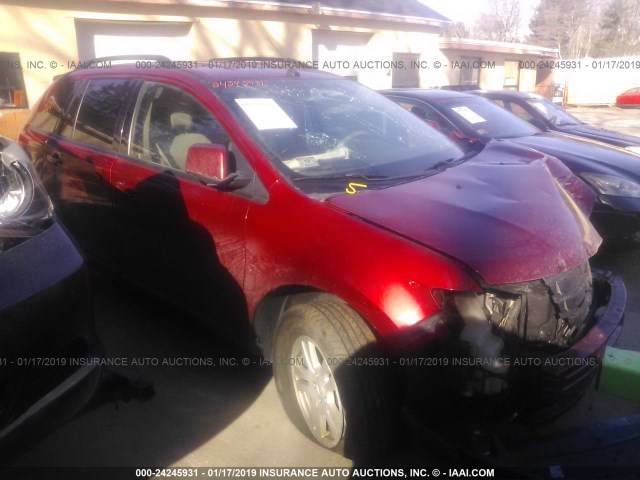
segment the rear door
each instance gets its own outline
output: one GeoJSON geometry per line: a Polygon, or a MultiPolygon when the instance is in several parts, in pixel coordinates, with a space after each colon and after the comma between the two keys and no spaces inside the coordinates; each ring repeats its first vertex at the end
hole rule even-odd
{"type": "Polygon", "coordinates": [[[125,128],[129,133],[128,144],[122,146],[123,155],[114,162],[111,174],[116,212],[116,220],[122,251],[123,271],[133,280],[209,320],[219,321],[237,332],[238,325],[247,326],[243,289],[245,263],[245,220],[251,201],[253,185],[234,192],[221,191],[205,185],[185,171],[186,156],[190,145],[203,143],[224,145],[229,148],[244,176],[254,176],[250,167],[216,119],[196,96],[179,87],[157,82],[146,81],[127,120],[125,128]]]}
{"type": "MultiPolygon", "coordinates": [[[[44,141],[44,148],[36,154],[38,169],[57,209],[58,216],[69,229],[84,251],[92,257],[109,266],[117,268],[117,247],[110,180],[110,173],[122,128],[122,121],[128,100],[140,82],[132,80],[99,78],[88,80],[68,80],[63,89],[66,93],[60,96],[66,103],[59,116],[55,129],[44,141]]],[[[52,103],[45,108],[58,109],[54,99],[48,99],[52,103]]]]}

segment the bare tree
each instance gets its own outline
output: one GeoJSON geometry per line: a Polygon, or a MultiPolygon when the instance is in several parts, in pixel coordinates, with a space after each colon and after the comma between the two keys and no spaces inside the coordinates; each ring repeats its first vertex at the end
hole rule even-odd
{"type": "Polygon", "coordinates": [[[483,13],[476,22],[474,30],[474,34],[477,38],[505,42],[515,42],[520,41],[521,11],[519,0],[491,0],[489,13],[483,13]]]}
{"type": "Polygon", "coordinates": [[[449,24],[442,33],[442,36],[454,38],[469,38],[471,35],[471,33],[467,27],[463,22],[454,22],[449,24]]]}

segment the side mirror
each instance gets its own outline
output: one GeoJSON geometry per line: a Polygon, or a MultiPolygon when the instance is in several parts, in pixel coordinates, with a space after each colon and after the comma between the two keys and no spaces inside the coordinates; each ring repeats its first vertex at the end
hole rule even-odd
{"type": "Polygon", "coordinates": [[[226,146],[219,144],[194,144],[187,150],[187,158],[185,164],[185,171],[197,177],[198,181],[209,187],[222,190],[235,190],[240,189],[250,184],[252,180],[252,176],[240,176],[236,170],[236,164],[234,155],[228,150],[226,146]]]}
{"type": "Polygon", "coordinates": [[[540,130],[544,132],[549,130],[549,129],[545,122],[536,118],[535,118],[530,121],[530,123],[540,130]]]}
{"type": "Polygon", "coordinates": [[[228,150],[224,145],[216,144],[195,144],[188,148],[185,171],[211,178],[219,181],[227,178],[232,171],[232,165],[230,164],[228,150]]]}

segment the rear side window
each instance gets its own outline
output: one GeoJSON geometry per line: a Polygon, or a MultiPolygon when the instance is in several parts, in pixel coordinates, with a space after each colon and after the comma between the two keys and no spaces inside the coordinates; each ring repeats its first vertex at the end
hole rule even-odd
{"type": "Polygon", "coordinates": [[[121,79],[99,79],[90,81],[82,101],[72,137],[76,141],[111,150],[120,112],[132,85],[132,81],[121,79]]]}
{"type": "Polygon", "coordinates": [[[55,86],[47,98],[43,100],[38,111],[32,119],[31,127],[45,133],[53,133],[68,109],[75,92],[77,86],[74,82],[66,80],[62,80],[55,86]]]}

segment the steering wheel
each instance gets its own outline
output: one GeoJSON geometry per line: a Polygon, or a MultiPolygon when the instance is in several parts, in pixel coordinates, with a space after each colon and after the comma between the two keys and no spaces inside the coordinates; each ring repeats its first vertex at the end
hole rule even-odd
{"type": "Polygon", "coordinates": [[[355,131],[348,134],[340,141],[340,145],[348,148],[349,141],[350,142],[359,137],[366,137],[369,135],[365,132],[361,131],[355,131]]]}

